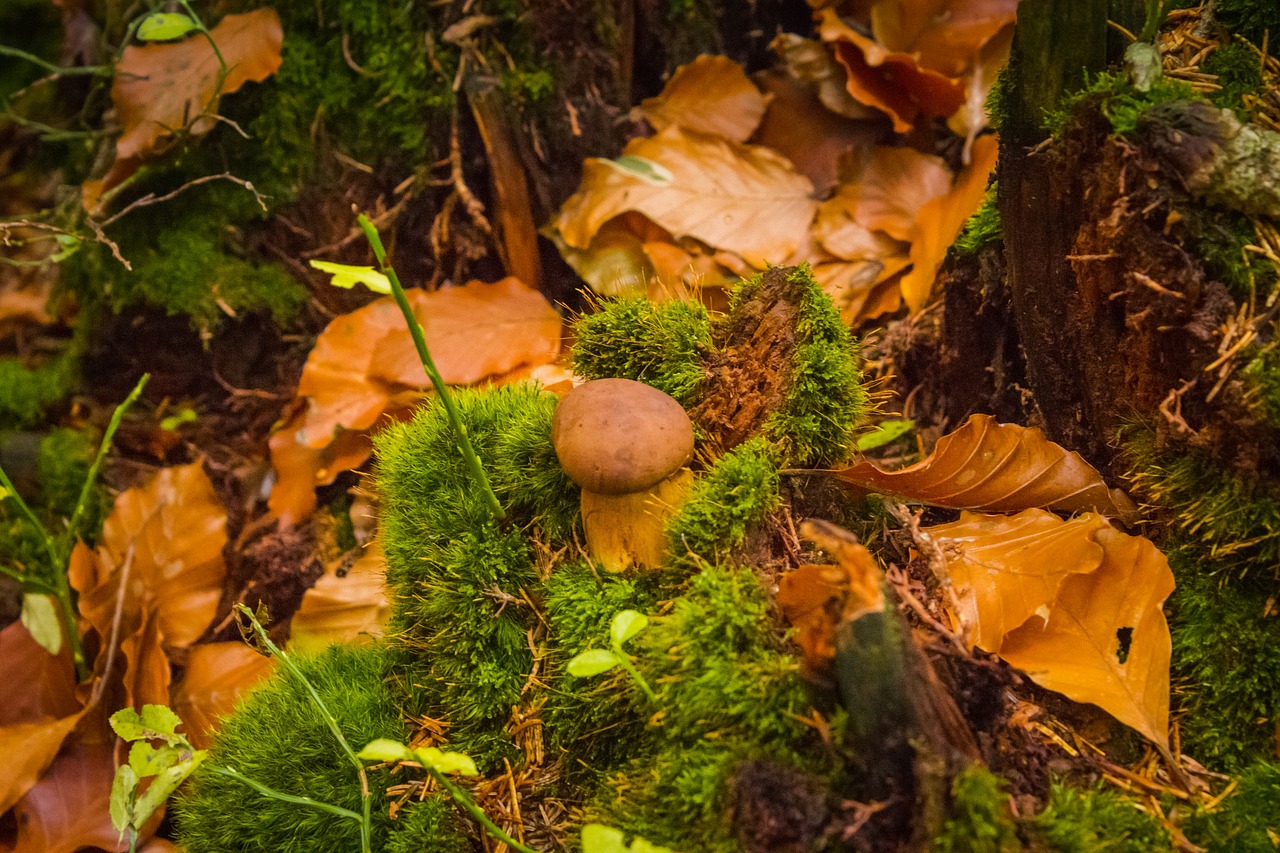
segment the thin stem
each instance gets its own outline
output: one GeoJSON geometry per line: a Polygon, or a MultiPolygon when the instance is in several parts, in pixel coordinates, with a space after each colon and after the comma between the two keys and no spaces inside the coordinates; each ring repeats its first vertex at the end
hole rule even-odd
{"type": "MultiPolygon", "coordinates": [[[[308,797],[286,794],[256,781],[234,769],[210,764],[206,766],[213,772],[246,784],[265,796],[285,802],[309,807],[334,814],[347,819],[363,822],[362,816],[354,811],[318,801],[308,797]]],[[[363,848],[369,850],[367,844],[363,848]]]]}
{"type": "Polygon", "coordinates": [[[293,660],[271,640],[265,629],[248,607],[237,603],[236,608],[248,618],[259,640],[282,665],[303,685],[348,759],[355,768],[360,782],[363,816],[360,820],[362,848],[363,853],[371,853],[371,796],[364,766],[341,731],[335,718],[309,680],[297,667],[293,660]]]}
{"type": "Polygon", "coordinates": [[[150,378],[150,373],[144,373],[125,400],[116,407],[102,438],[95,458],[83,483],[72,515],[67,527],[67,544],[73,544],[80,534],[79,527],[87,510],[90,496],[114,437],[128,408],[138,399],[150,378]]]}
{"type": "Polygon", "coordinates": [[[112,66],[91,66],[69,67],[58,66],[30,53],[8,46],[0,45],[0,55],[6,55],[25,60],[41,67],[57,75],[64,76],[91,75],[111,77],[112,73],[112,66]]]}
{"type": "Polygon", "coordinates": [[[641,688],[650,701],[656,701],[658,698],[647,682],[631,662],[628,656],[622,650],[620,646],[615,646],[614,650],[619,660],[619,664],[632,678],[641,688]]]}
{"type": "Polygon", "coordinates": [[[451,782],[445,774],[429,766],[424,766],[430,775],[445,788],[454,800],[474,819],[481,824],[490,835],[520,853],[538,853],[514,839],[494,823],[483,810],[473,801],[469,795],[451,782]]]}
{"type": "Polygon", "coordinates": [[[358,222],[372,248],[383,273],[387,276],[394,297],[405,319],[422,364],[458,436],[458,448],[485,496],[493,514],[498,521],[504,520],[506,516],[470,440],[469,435],[447,386],[437,368],[427,346],[422,328],[412,311],[403,287],[387,256],[376,227],[365,215],[359,214],[358,222]]]}
{"type": "MultiPolygon", "coordinates": [[[[220,65],[220,76],[224,78],[230,70],[211,32],[192,8],[187,0],[180,0],[189,17],[196,22],[199,30],[208,41],[220,65]]],[[[221,91],[221,79],[215,88],[215,92],[221,91]]]]}

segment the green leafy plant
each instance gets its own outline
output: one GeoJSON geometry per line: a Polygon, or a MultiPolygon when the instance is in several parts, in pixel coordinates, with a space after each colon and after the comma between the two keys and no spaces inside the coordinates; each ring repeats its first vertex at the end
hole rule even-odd
{"type": "Polygon", "coordinates": [[[22,621],[36,641],[54,656],[61,651],[63,639],[70,645],[77,674],[82,681],[88,676],[89,670],[77,625],[77,616],[68,577],[70,554],[83,531],[92,500],[93,489],[112,441],[125,413],[141,394],[150,376],[144,374],[127,397],[114,411],[89,470],[82,484],[73,512],[65,527],[56,534],[50,531],[21,496],[5,471],[0,466],[0,501],[11,501],[27,520],[40,541],[47,560],[25,572],[0,564],[0,572],[21,582],[23,591],[22,621]]]}
{"type": "Polygon", "coordinates": [[[914,421],[909,419],[900,419],[883,421],[870,430],[858,436],[855,440],[855,445],[859,451],[865,451],[886,445],[911,432],[915,426],[914,421]]]}
{"type": "Polygon", "coordinates": [[[570,660],[567,666],[568,673],[579,678],[596,676],[620,666],[635,682],[652,702],[657,696],[635,667],[630,658],[623,649],[623,644],[646,628],[650,622],[647,617],[635,610],[622,610],[613,617],[610,633],[611,649],[591,649],[580,653],[570,660]]]}
{"type": "Polygon", "coordinates": [[[581,846],[584,853],[675,853],[671,849],[653,844],[642,838],[637,837],[633,839],[630,845],[626,844],[624,833],[618,829],[594,823],[584,824],[581,833],[581,846]]]}
{"type": "Polygon", "coordinates": [[[449,779],[448,774],[471,776],[479,775],[475,762],[468,755],[458,752],[444,751],[434,747],[411,748],[402,743],[387,739],[376,739],[368,744],[358,753],[358,757],[370,761],[413,761],[421,765],[436,782],[444,788],[459,806],[484,827],[485,831],[497,840],[522,853],[537,853],[530,848],[518,842],[496,825],[468,794],[449,779]]]}
{"type": "Polygon", "coordinates": [[[131,708],[120,709],[110,717],[110,724],[117,735],[131,744],[128,763],[118,766],[112,785],[109,804],[113,826],[124,836],[128,835],[130,853],[136,850],[140,831],[154,813],[177,788],[206,759],[207,751],[195,749],[185,736],[175,732],[182,720],[169,708],[162,705],[143,705],[141,713],[131,708]],[[141,782],[151,778],[150,784],[143,791],[141,782]]]}

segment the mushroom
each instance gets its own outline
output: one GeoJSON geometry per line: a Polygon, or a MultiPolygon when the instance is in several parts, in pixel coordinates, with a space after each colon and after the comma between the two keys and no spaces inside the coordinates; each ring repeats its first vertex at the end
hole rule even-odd
{"type": "Polygon", "coordinates": [[[581,506],[588,551],[606,570],[618,572],[633,564],[650,569],[662,563],[666,551],[665,524],[685,498],[692,483],[692,472],[686,467],[694,448],[693,426],[686,412],[671,396],[635,380],[613,378],[589,381],[569,392],[560,402],[552,422],[552,442],[565,473],[582,488],[581,506]]]}

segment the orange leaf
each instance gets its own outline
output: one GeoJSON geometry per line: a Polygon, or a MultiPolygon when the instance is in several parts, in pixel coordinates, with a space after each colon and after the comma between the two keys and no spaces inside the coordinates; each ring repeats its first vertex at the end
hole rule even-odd
{"type": "Polygon", "coordinates": [[[210,32],[230,70],[219,89],[220,64],[208,40],[198,33],[176,43],[126,47],[117,65],[111,93],[122,131],[116,145],[117,160],[146,157],[155,150],[160,139],[190,124],[189,133],[206,133],[215,123],[207,114],[216,109],[216,97],[236,91],[246,83],[264,80],[280,67],[283,35],[279,17],[273,9],[263,8],[248,13],[228,15],[210,32]]]}
{"type": "Polygon", "coordinates": [[[348,642],[362,636],[373,637],[380,636],[389,613],[385,581],[386,562],[379,542],[375,540],[341,577],[336,572],[337,565],[328,568],[315,585],[304,594],[301,605],[292,618],[289,646],[291,650],[304,652],[317,651],[332,643],[348,642]]]}
{"type": "Polygon", "coordinates": [[[950,116],[964,104],[965,96],[963,87],[950,77],[921,66],[913,54],[892,51],[843,23],[835,11],[829,8],[819,11],[821,37],[832,45],[837,59],[848,71],[847,90],[857,101],[885,112],[892,119],[895,133],[908,133],[921,117],[950,116]]]}
{"type": "Polygon", "coordinates": [[[905,241],[911,240],[918,215],[923,205],[951,190],[952,174],[941,158],[904,147],[877,147],[857,181],[841,189],[839,197],[852,207],[852,217],[860,224],[874,231],[881,231],[898,240],[905,241]]]}
{"type": "Polygon", "coordinates": [[[221,552],[226,540],[226,513],[199,461],[188,465],[162,469],[147,483],[119,494],[105,525],[94,566],[76,570],[71,580],[80,594],[80,611],[104,640],[110,637],[121,576],[127,570],[129,579],[122,599],[121,636],[128,636],[140,630],[146,609],[155,608],[166,648],[185,648],[201,636],[212,619],[220,598],[225,571],[221,552]]]}
{"type": "Polygon", "coordinates": [[[189,740],[198,748],[208,748],[221,718],[231,713],[239,700],[246,692],[273,672],[274,660],[259,654],[241,641],[198,644],[189,648],[182,681],[173,687],[170,705],[183,720],[189,740]]]}
{"type": "Polygon", "coordinates": [[[1135,509],[1124,493],[1108,488],[1099,473],[1076,452],[1070,452],[1044,437],[1039,429],[997,423],[989,415],[974,415],[958,430],[941,438],[928,458],[912,466],[894,472],[885,472],[866,460],[834,473],[837,478],[848,485],[945,507],[1015,512],[1032,507],[1068,511],[1092,510],[1124,520],[1132,519],[1135,509]]]}
{"type": "Polygon", "coordinates": [[[741,65],[725,56],[703,55],[676,70],[658,97],[644,99],[638,110],[658,132],[675,125],[688,130],[717,136],[737,142],[744,142],[758,126],[765,112],[768,99],[748,78],[741,65]]]}
{"type": "Polygon", "coordinates": [[[871,9],[872,30],[877,40],[889,49],[918,55],[922,65],[950,77],[960,77],[973,67],[982,48],[1006,26],[1014,21],[1018,0],[880,0],[871,9]]]}
{"type": "MultiPolygon", "coordinates": [[[[306,414],[301,409],[271,435],[268,443],[277,479],[268,498],[269,508],[285,528],[310,515],[316,504],[315,488],[333,481],[339,473],[359,467],[372,454],[372,440],[366,432],[340,429],[328,445],[317,448],[309,447],[299,441],[298,435],[306,414]]],[[[383,406],[391,406],[392,397],[383,406]]]]}
{"type": "Polygon", "coordinates": [[[618,167],[611,161],[587,159],[581,188],[562,207],[555,226],[568,246],[583,250],[606,221],[626,211],[640,212],[677,238],[692,237],[715,249],[736,253],[761,270],[769,261],[787,257],[805,242],[816,208],[811,185],[784,157],[768,149],[685,132],[673,126],[656,136],[631,140],[624,155],[656,163],[670,176],[651,180],[618,167]]]}
{"type": "Polygon", "coordinates": [[[126,659],[125,678],[126,700],[131,707],[140,710],[144,704],[167,704],[172,673],[169,660],[163,648],[163,638],[160,632],[158,613],[155,609],[148,608],[137,632],[124,640],[120,645],[126,659]]]}
{"type": "MultiPolygon", "coordinates": [[[[423,326],[430,353],[446,384],[472,384],[492,375],[504,374],[522,365],[552,362],[559,353],[562,321],[559,315],[541,294],[511,276],[493,284],[473,281],[461,287],[446,287],[430,293],[419,289],[408,291],[409,301],[418,320],[423,326]]],[[[370,379],[406,386],[426,388],[429,382],[402,318],[399,327],[373,344],[370,379]]]]}
{"type": "Polygon", "coordinates": [[[979,208],[986,190],[989,175],[996,165],[998,146],[996,136],[985,136],[974,140],[971,163],[961,171],[950,191],[927,202],[920,208],[911,237],[911,258],[913,266],[904,278],[901,286],[904,299],[913,312],[919,311],[927,302],[939,270],[951,245],[959,235],[966,221],[979,208]]]}
{"type": "Polygon", "coordinates": [[[1164,748],[1168,742],[1170,636],[1161,605],[1175,586],[1166,558],[1146,539],[1117,532],[1103,517],[1089,512],[1067,522],[1038,510],[1028,510],[1013,518],[964,514],[959,522],[926,529],[948,554],[947,567],[962,602],[972,615],[981,647],[996,654],[1046,688],[1059,692],[1076,701],[1094,704],[1164,748]]]}

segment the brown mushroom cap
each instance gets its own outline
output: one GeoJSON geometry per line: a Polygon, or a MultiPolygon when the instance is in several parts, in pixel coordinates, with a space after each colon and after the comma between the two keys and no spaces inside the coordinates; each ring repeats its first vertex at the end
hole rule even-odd
{"type": "Polygon", "coordinates": [[[694,446],[692,423],[683,408],[670,396],[648,385],[634,380],[613,378],[589,381],[573,389],[560,401],[552,423],[552,441],[565,473],[586,491],[602,494],[627,494],[649,488],[679,469],[691,459],[694,446]]]}

